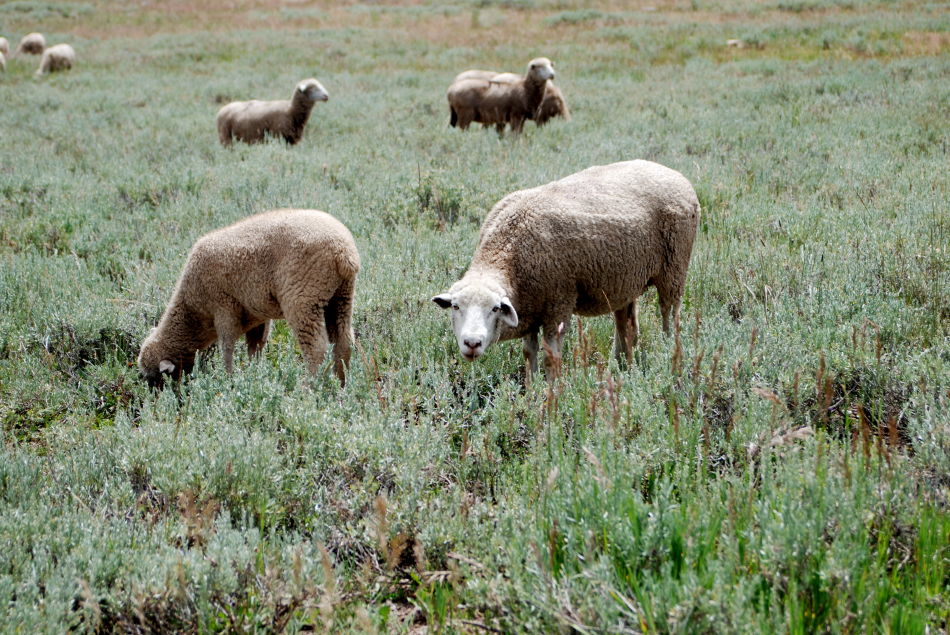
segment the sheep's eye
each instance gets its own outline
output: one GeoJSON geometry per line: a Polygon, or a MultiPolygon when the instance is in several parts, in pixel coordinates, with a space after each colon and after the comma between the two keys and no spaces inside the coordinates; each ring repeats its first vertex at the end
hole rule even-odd
{"type": "Polygon", "coordinates": [[[500,308],[499,306],[494,306],[492,309],[492,313],[497,312],[501,309],[500,308]]]}
{"type": "Polygon", "coordinates": [[[452,307],[453,310],[459,310],[459,306],[457,304],[453,304],[452,307]]]}

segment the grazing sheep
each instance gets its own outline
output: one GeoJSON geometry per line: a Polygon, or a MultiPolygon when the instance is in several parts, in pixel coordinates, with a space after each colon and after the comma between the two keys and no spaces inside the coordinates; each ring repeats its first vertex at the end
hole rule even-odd
{"type": "Polygon", "coordinates": [[[496,126],[497,132],[502,133],[507,123],[513,131],[520,134],[525,120],[534,116],[543,100],[546,86],[555,75],[551,61],[546,58],[536,58],[529,63],[527,74],[510,82],[479,79],[464,79],[452,83],[446,92],[450,108],[450,125],[465,129],[473,122],[496,126]]]}
{"type": "Polygon", "coordinates": [[[41,33],[35,32],[26,35],[22,38],[15,52],[16,55],[23,54],[28,54],[39,55],[44,52],[46,45],[44,36],[41,33]]]}
{"type": "Polygon", "coordinates": [[[567,122],[571,121],[571,114],[560,88],[549,81],[542,102],[534,118],[536,125],[540,127],[544,125],[551,119],[555,117],[561,117],[567,122]]]}
{"type": "MultiPolygon", "coordinates": [[[[561,89],[552,81],[548,81],[541,104],[536,112],[527,118],[535,120],[537,126],[542,126],[554,117],[561,117],[568,121],[572,119],[561,89]]],[[[512,84],[523,78],[519,75],[514,73],[496,73],[495,71],[469,70],[461,73],[454,78],[453,83],[469,79],[475,79],[498,83],[512,84]]]]}
{"type": "Polygon", "coordinates": [[[465,275],[446,292],[431,299],[443,308],[451,308],[453,328],[462,356],[473,361],[496,341],[523,337],[527,379],[537,369],[538,332],[543,327],[546,352],[545,368],[548,379],[553,379],[561,360],[559,326],[568,326],[572,314],[592,316],[613,312],[616,324],[615,355],[629,360],[639,335],[636,300],[651,285],[657,288],[664,332],[679,324],[679,307],[700,212],[698,199],[689,181],[678,172],[655,163],[639,160],[592,167],[546,185],[509,194],[494,206],[485,219],[471,264],[465,275]]]}
{"type": "Polygon", "coordinates": [[[316,79],[307,79],[298,83],[290,100],[232,102],[221,108],[217,115],[217,124],[220,140],[223,145],[230,146],[233,137],[248,144],[263,141],[266,134],[281,137],[289,144],[296,144],[301,138],[312,109],[317,101],[328,101],[328,93],[316,79]]]}
{"type": "Polygon", "coordinates": [[[0,54],[7,55],[9,54],[9,45],[8,40],[4,37],[0,37],[0,54]]]}
{"type": "Polygon", "coordinates": [[[76,55],[73,47],[67,44],[58,44],[47,49],[43,52],[40,65],[36,72],[37,77],[50,72],[54,72],[71,69],[76,60],[76,55]]]}
{"type": "Polygon", "coordinates": [[[201,237],[194,245],[161,320],[143,342],[137,364],[150,385],[160,387],[166,374],[176,379],[192,370],[196,353],[218,341],[227,372],[231,372],[235,341],[244,334],[251,357],[262,349],[268,336],[271,320],[285,319],[295,334],[311,373],[318,371],[329,345],[333,343],[334,372],[343,383],[353,338],[351,322],[354,287],[361,260],[352,236],[345,226],[327,213],[315,210],[279,209],[256,215],[201,237]]]}

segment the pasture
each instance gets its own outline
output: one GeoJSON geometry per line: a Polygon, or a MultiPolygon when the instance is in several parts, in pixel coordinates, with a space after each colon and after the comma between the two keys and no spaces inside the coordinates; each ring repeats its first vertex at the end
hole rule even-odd
{"type": "Polygon", "coordinates": [[[461,0],[368,4],[255,0],[143,3],[20,0],[0,4],[0,34],[15,42],[32,30],[76,48],[76,68],[36,80],[37,57],[8,59],[0,94],[0,632],[195,632],[934,633],[950,623],[950,4],[926,0],[594,0],[461,0]],[[520,343],[499,343],[474,364],[461,359],[445,313],[429,301],[465,272],[485,213],[503,196],[599,164],[637,157],[679,169],[694,184],[703,207],[677,337],[663,337],[653,290],[641,299],[641,344],[629,369],[611,359],[612,317],[574,320],[566,336],[562,378],[550,387],[540,375],[525,389],[520,343]],[[287,325],[279,322],[261,360],[239,351],[231,377],[211,350],[177,390],[150,393],[134,366],[139,345],[161,314],[193,241],[213,228],[276,207],[318,208],[333,214],[352,230],[362,257],[354,318],[357,346],[345,389],[328,373],[310,377],[287,325]],[[574,120],[527,126],[521,137],[449,128],[445,90],[453,75],[471,67],[523,72],[528,59],[551,57],[574,120]],[[233,99],[288,99],[297,81],[316,76],[331,96],[316,106],[301,143],[220,147],[214,124],[216,110],[233,99]]]}

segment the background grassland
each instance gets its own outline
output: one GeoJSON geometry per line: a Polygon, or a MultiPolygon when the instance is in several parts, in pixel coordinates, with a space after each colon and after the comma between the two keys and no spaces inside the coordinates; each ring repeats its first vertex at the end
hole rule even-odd
{"type": "Polygon", "coordinates": [[[5,632],[289,630],[583,632],[936,632],[950,620],[950,175],[950,6],[942,2],[832,0],[599,2],[528,0],[368,5],[253,2],[11,2],[0,5],[0,33],[14,42],[33,29],[74,45],[81,60],[74,71],[34,80],[35,59],[11,59],[0,83],[0,398],[0,630],[5,632]],[[588,166],[633,158],[653,159],[682,171],[695,185],[705,210],[685,297],[680,344],[661,335],[652,291],[642,306],[643,342],[629,370],[609,361],[612,327],[608,317],[573,323],[562,382],[521,387],[520,346],[501,343],[475,365],[460,360],[445,316],[428,300],[465,271],[482,216],[505,193],[558,178],[588,166]],[[133,368],[138,344],[160,315],[193,240],[214,227],[278,206],[317,207],[349,225],[363,255],[355,318],[359,347],[346,388],[307,376],[288,330],[279,325],[263,359],[226,376],[212,353],[178,392],[149,393],[133,368]],[[518,71],[537,54],[552,57],[575,118],[512,138],[448,128],[444,89],[454,73],[473,66],[518,71]],[[299,146],[218,147],[213,121],[220,104],[233,99],[286,97],[299,78],[317,76],[329,90],[299,146]],[[743,50],[724,47],[733,36],[747,41],[743,50]]]}

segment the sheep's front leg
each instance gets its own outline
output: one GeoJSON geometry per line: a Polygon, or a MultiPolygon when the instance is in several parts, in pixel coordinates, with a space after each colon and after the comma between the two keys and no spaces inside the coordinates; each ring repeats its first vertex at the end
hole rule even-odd
{"type": "Polygon", "coordinates": [[[315,374],[325,359],[329,345],[329,341],[325,322],[324,307],[320,304],[314,302],[288,313],[286,319],[297,339],[311,374],[315,374]]]}
{"type": "Polygon", "coordinates": [[[533,331],[523,338],[523,350],[525,358],[525,386],[530,384],[534,373],[536,373],[538,368],[538,352],[539,348],[537,331],[533,331]]]}
{"type": "Polygon", "coordinates": [[[263,323],[247,331],[245,337],[249,357],[253,357],[260,353],[266,343],[269,333],[271,322],[268,320],[263,323]]]}
{"type": "Polygon", "coordinates": [[[215,315],[214,320],[214,325],[218,338],[219,346],[221,350],[226,372],[229,374],[233,371],[233,358],[235,343],[241,334],[241,327],[240,322],[233,312],[223,312],[215,315]]]}
{"type": "Polygon", "coordinates": [[[633,347],[637,345],[639,333],[636,298],[630,304],[625,307],[614,312],[616,329],[614,349],[616,358],[619,363],[628,362],[631,360],[633,347]]]}
{"type": "Polygon", "coordinates": [[[543,340],[545,352],[545,357],[544,361],[546,380],[552,381],[559,376],[562,364],[561,345],[563,334],[569,326],[570,322],[570,313],[562,319],[557,319],[544,325],[543,332],[543,340]]]}
{"type": "Polygon", "coordinates": [[[518,116],[513,116],[510,121],[512,133],[516,134],[520,134],[522,131],[524,123],[524,117],[518,116]]]}

